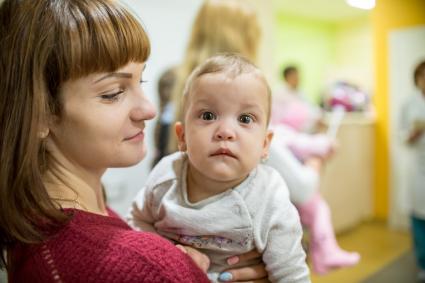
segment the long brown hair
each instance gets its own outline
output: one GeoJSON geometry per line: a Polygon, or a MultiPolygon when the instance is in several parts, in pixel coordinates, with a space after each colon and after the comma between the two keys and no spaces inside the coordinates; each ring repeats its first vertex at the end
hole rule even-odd
{"type": "MultiPolygon", "coordinates": [[[[200,64],[210,57],[222,53],[237,53],[255,62],[260,41],[261,31],[255,10],[246,0],[205,0],[198,13],[193,24],[190,38],[182,64],[178,70],[177,80],[172,92],[172,99],[175,109],[175,121],[181,121],[182,116],[182,104],[183,90],[186,80],[192,71],[200,64]]],[[[173,125],[169,135],[170,138],[168,152],[170,153],[177,150],[177,143],[173,125]]]]}
{"type": "Polygon", "coordinates": [[[5,0],[0,8],[0,146],[0,250],[1,256],[0,267],[7,266],[3,253],[17,243],[34,243],[42,240],[46,237],[40,224],[61,224],[69,218],[56,208],[47,193],[42,181],[42,175],[46,167],[44,155],[48,154],[44,148],[40,132],[49,115],[61,115],[61,105],[58,93],[64,82],[98,72],[111,72],[131,62],[145,62],[150,52],[149,40],[142,26],[131,13],[112,0],[5,0]]]}

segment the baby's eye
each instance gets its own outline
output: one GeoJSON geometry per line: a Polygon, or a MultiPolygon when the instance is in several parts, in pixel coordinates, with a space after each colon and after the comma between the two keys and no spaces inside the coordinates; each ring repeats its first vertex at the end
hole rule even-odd
{"type": "Polygon", "coordinates": [[[241,114],[243,115],[240,115],[238,119],[239,121],[240,122],[245,124],[249,124],[249,123],[253,122],[253,117],[249,115],[245,114],[241,114]]]}
{"type": "Polygon", "coordinates": [[[214,113],[210,112],[203,112],[201,116],[203,120],[212,120],[216,119],[216,115],[214,113]]]}

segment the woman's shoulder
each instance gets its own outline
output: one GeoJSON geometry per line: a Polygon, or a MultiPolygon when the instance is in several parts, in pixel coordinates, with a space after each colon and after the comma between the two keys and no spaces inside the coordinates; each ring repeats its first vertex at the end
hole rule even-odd
{"type": "Polygon", "coordinates": [[[66,226],[44,243],[30,248],[32,256],[23,266],[27,265],[42,270],[48,270],[47,274],[57,274],[62,281],[69,282],[122,282],[126,281],[155,282],[202,282],[202,273],[187,256],[182,253],[166,240],[154,234],[132,230],[123,220],[113,216],[108,217],[76,210],[72,218],[66,226]]]}

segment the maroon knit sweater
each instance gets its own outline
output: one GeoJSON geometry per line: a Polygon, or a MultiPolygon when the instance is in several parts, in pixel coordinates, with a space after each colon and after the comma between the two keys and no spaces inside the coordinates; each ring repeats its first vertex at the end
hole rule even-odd
{"type": "Polygon", "coordinates": [[[101,282],[105,283],[112,282],[209,282],[205,274],[195,265],[191,259],[176,248],[168,241],[154,234],[134,231],[114,213],[109,210],[109,217],[99,215],[79,210],[66,209],[74,214],[73,218],[57,233],[42,244],[17,246],[12,252],[12,270],[9,274],[9,282],[38,282],[43,283],[58,282],[101,282]]]}

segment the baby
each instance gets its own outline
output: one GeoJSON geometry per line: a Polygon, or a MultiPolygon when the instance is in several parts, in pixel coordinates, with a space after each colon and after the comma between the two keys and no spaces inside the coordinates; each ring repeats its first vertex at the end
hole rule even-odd
{"type": "Polygon", "coordinates": [[[179,144],[179,152],[163,158],[151,173],[145,186],[139,193],[134,202],[130,217],[130,223],[137,229],[155,232],[180,244],[194,247],[209,256],[211,263],[208,274],[212,282],[217,282],[220,273],[228,268],[226,258],[257,249],[262,255],[271,282],[310,282],[309,273],[301,243],[302,231],[297,211],[290,201],[286,184],[277,172],[270,167],[260,164],[261,160],[267,159],[269,147],[273,134],[268,129],[271,107],[271,96],[270,89],[264,76],[259,69],[246,59],[236,55],[227,54],[212,57],[193,71],[187,80],[184,92],[184,121],[176,123],[175,128],[179,144]]]}

